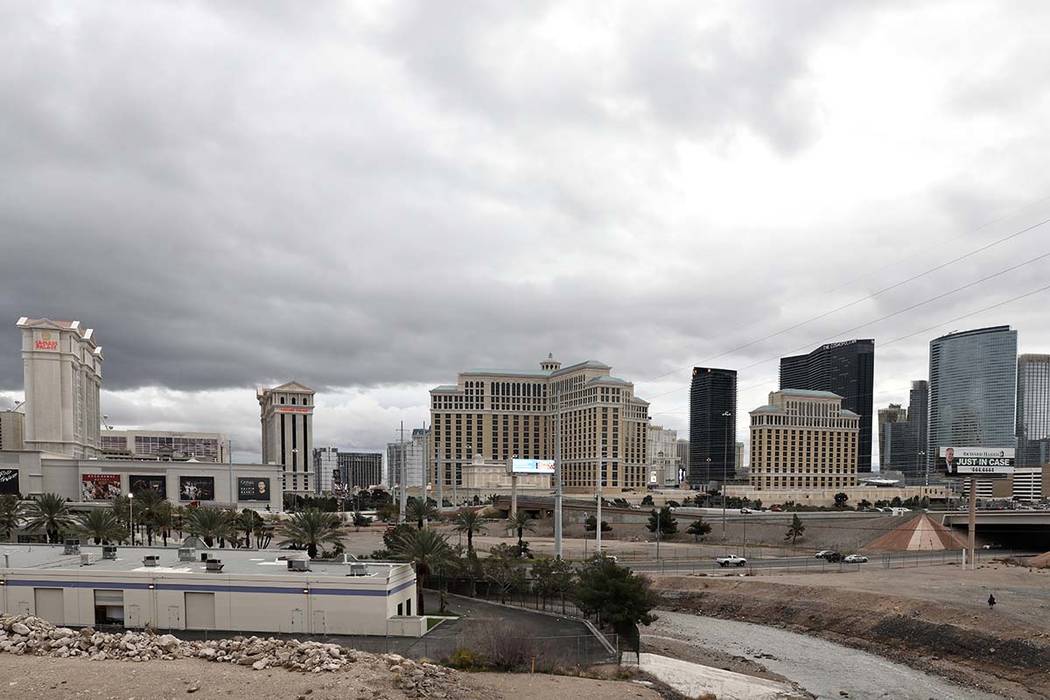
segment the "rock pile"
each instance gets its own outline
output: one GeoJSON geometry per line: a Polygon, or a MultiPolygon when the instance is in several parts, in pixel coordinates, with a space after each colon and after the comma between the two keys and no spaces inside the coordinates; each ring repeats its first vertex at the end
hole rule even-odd
{"type": "Polygon", "coordinates": [[[77,630],[57,626],[39,617],[23,616],[0,616],[0,652],[55,657],[84,657],[95,660],[115,659],[138,662],[190,658],[248,666],[255,670],[278,668],[311,673],[340,671],[355,663],[365,664],[369,669],[384,668],[390,672],[394,686],[411,696],[444,698],[452,694],[456,687],[455,672],[439,665],[411,660],[396,654],[373,654],[346,648],[336,644],[297,640],[238,636],[227,639],[204,641],[186,641],[169,634],[127,631],[121,634],[100,632],[88,627],[77,630]]]}

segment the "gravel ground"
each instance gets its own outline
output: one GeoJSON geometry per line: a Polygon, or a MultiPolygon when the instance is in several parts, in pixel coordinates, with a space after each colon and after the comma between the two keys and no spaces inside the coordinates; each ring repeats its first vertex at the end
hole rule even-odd
{"type": "MultiPolygon", "coordinates": [[[[257,698],[263,696],[270,700],[398,700],[407,697],[389,683],[389,674],[380,671],[370,674],[361,669],[351,673],[302,674],[279,669],[261,672],[238,666],[209,663],[190,659],[144,663],[46,658],[0,654],[0,699],[64,700],[70,698],[113,700],[145,700],[257,698]]],[[[483,673],[462,675],[461,680],[470,690],[458,696],[458,700],[498,700],[503,697],[518,700],[549,700],[566,697],[576,700],[613,700],[621,698],[659,699],[657,692],[634,683],[555,676],[483,673]]]]}

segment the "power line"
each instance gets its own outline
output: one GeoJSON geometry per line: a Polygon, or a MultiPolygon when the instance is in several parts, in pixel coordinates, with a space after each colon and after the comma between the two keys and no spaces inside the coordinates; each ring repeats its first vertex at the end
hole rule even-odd
{"type": "MultiPolygon", "coordinates": [[[[1050,217],[1000,238],[903,280],[882,288],[866,296],[859,298],[780,330],[735,347],[705,359],[696,364],[703,365],[724,356],[752,346],[769,339],[774,338],[844,310],[893,290],[992,248],[1031,231],[1050,222],[1050,217]]],[[[690,369],[686,367],[669,371],[647,381],[654,381],[675,373],[690,369]]]]}
{"type": "MultiPolygon", "coordinates": [[[[838,332],[821,340],[811,342],[786,352],[791,353],[800,351],[812,346],[814,342],[819,344],[899,315],[960,292],[1050,256],[1048,252],[960,286],[880,317],[838,332]]],[[[926,331],[982,312],[1032,295],[1045,290],[1046,286],[990,306],[938,324],[934,326],[880,344],[880,348],[892,344],[926,331]]],[[[774,357],[763,359],[744,366],[738,369],[747,369],[779,359],[781,354],[774,357]]],[[[660,394],[650,395],[649,399],[658,398],[681,390],[684,385],[660,394]]]]}

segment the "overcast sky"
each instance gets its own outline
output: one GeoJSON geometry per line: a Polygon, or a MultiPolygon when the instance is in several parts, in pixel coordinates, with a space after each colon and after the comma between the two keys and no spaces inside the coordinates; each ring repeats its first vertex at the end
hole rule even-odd
{"type": "Polygon", "coordinates": [[[910,380],[927,376],[928,339],[950,330],[1008,323],[1018,329],[1023,352],[1050,352],[1047,291],[960,320],[961,316],[1050,284],[1048,257],[877,323],[872,320],[1050,252],[1050,224],[1034,228],[957,263],[775,337],[768,336],[1050,218],[1050,68],[1045,35],[1050,9],[1046,1],[621,3],[31,2],[2,1],[0,16],[0,404],[22,398],[18,316],[75,319],[95,329],[105,353],[103,408],[115,426],[227,431],[239,461],[259,458],[257,386],[296,379],[318,389],[314,444],[378,449],[404,420],[410,428],[428,420],[428,389],[472,366],[536,368],[549,351],[566,363],[592,358],[606,362],[652,404],[652,420],[687,433],[689,367],[699,363],[740,369],[739,426],[776,385],[777,357],[850,336],[876,338],[876,406],[906,399],[910,380]]]}

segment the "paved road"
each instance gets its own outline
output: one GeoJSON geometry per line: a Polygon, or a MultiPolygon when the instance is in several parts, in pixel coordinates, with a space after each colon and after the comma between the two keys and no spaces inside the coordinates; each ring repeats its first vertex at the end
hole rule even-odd
{"type": "MultiPolygon", "coordinates": [[[[705,571],[745,572],[751,569],[780,569],[801,570],[815,573],[820,572],[858,571],[872,567],[899,568],[938,564],[950,564],[958,561],[959,552],[916,552],[871,556],[868,563],[858,564],[832,563],[812,556],[762,558],[749,558],[745,567],[732,566],[725,568],[721,567],[712,559],[619,560],[619,563],[639,572],[662,573],[705,571]]],[[[1029,556],[1033,553],[1001,550],[981,552],[981,557],[1029,556]]]]}
{"type": "Polygon", "coordinates": [[[664,611],[660,611],[658,621],[643,630],[643,649],[646,637],[657,636],[675,639],[701,648],[716,649],[735,655],[754,659],[771,671],[795,682],[819,698],[841,698],[844,691],[851,698],[938,699],[996,700],[997,696],[956,685],[937,676],[921,672],[872,654],[804,635],[755,624],[664,611]]]}

